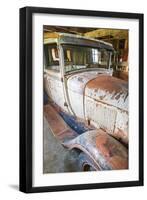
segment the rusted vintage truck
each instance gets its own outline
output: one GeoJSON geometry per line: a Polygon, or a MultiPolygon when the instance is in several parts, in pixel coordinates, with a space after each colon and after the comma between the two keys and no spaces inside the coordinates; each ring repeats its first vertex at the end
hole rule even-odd
{"type": "Polygon", "coordinates": [[[100,170],[105,170],[128,169],[128,83],[125,81],[112,76],[113,72],[112,68],[114,53],[114,49],[111,44],[101,41],[71,34],[61,33],[48,33],[44,35],[44,86],[45,96],[47,96],[47,101],[44,107],[44,114],[49,124],[50,129],[56,138],[62,143],[65,148],[74,149],[78,152],[79,165],[83,171],[100,170]]]}

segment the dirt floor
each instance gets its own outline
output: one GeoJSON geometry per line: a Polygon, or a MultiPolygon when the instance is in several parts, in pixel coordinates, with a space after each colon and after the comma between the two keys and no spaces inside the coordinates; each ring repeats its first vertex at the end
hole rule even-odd
{"type": "Polygon", "coordinates": [[[79,171],[78,166],[78,154],[74,150],[70,151],[64,148],[60,143],[53,135],[49,127],[48,123],[44,117],[44,150],[43,169],[43,173],[51,173],[70,172],[74,172],[79,171]]]}

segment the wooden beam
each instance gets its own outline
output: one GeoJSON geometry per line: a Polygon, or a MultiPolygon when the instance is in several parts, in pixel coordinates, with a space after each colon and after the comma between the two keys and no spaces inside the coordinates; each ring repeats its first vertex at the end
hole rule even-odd
{"type": "Polygon", "coordinates": [[[44,39],[51,38],[58,38],[59,34],[54,32],[49,33],[51,32],[44,32],[44,39]]]}
{"type": "Polygon", "coordinates": [[[110,38],[108,37],[112,36],[117,39],[127,39],[128,37],[128,30],[124,30],[108,29],[96,29],[98,30],[91,31],[84,34],[85,36],[93,38],[99,38],[106,37],[110,38]]]}

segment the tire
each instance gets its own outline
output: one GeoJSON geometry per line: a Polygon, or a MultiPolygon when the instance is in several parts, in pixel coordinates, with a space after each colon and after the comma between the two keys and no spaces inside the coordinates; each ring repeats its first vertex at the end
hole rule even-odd
{"type": "Polygon", "coordinates": [[[83,152],[82,151],[79,155],[78,159],[79,171],[95,171],[99,170],[95,168],[95,164],[94,163],[88,156],[89,155],[87,155],[83,152]]]}

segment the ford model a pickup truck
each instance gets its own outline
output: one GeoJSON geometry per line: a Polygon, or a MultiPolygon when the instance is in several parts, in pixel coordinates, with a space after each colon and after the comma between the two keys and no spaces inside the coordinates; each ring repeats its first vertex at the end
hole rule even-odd
{"type": "Polygon", "coordinates": [[[44,114],[49,123],[50,128],[56,138],[60,140],[64,147],[71,149],[75,149],[78,153],[79,157],[79,165],[83,171],[98,170],[105,170],[128,169],[128,87],[127,82],[112,76],[113,71],[111,67],[114,50],[112,45],[102,41],[64,33],[48,33],[44,38],[44,87],[45,93],[48,97],[48,102],[44,107],[44,114]]]}

